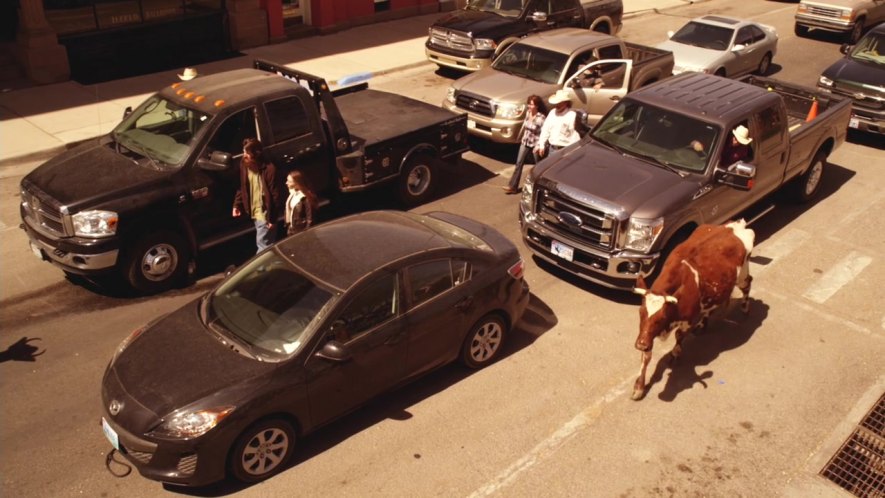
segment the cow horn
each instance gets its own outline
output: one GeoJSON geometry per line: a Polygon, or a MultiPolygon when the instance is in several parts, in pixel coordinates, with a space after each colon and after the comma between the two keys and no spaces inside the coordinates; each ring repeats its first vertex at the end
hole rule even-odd
{"type": "Polygon", "coordinates": [[[643,288],[634,288],[633,291],[634,293],[642,296],[646,295],[647,291],[647,289],[643,288]]]}
{"type": "Polygon", "coordinates": [[[675,304],[678,302],[678,301],[676,297],[671,295],[668,295],[664,297],[666,303],[667,302],[675,304]]]}

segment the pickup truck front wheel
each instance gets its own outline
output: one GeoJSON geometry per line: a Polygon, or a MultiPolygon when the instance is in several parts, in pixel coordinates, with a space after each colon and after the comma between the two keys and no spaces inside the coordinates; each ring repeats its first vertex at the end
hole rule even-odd
{"type": "Polygon", "coordinates": [[[123,268],[125,281],[135,290],[144,294],[152,294],[167,290],[183,281],[186,268],[190,258],[190,251],[181,236],[174,232],[166,230],[161,230],[143,236],[133,245],[123,268]]]}
{"type": "Polygon", "coordinates": [[[826,156],[822,154],[816,155],[808,169],[794,180],[792,187],[792,193],[795,200],[801,203],[808,202],[814,199],[818,194],[820,190],[821,182],[824,172],[826,163],[826,156]]]}
{"type": "Polygon", "coordinates": [[[417,154],[409,159],[401,172],[399,180],[399,196],[402,202],[408,206],[414,206],[427,201],[432,194],[435,183],[435,177],[436,171],[434,158],[426,154],[417,154]]]}

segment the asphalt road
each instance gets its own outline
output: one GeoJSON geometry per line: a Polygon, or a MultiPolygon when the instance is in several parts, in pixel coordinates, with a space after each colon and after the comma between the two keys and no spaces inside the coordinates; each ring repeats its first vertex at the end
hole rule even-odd
{"type": "MultiPolygon", "coordinates": [[[[831,156],[824,197],[812,206],[781,205],[753,226],[758,236],[751,269],[754,276],[751,311],[711,325],[710,332],[687,339],[683,357],[674,365],[659,360],[666,348],[656,345],[649,393],[641,402],[630,401],[630,390],[640,359],[633,347],[638,321],[637,298],[584,283],[538,267],[521,245],[533,296],[529,312],[511,336],[504,359],[476,374],[451,365],[385,397],[303,441],[291,468],[269,481],[246,489],[227,483],[196,490],[169,488],[134,475],[116,479],[104,466],[109,446],[101,431],[99,385],[104,368],[119,342],[138,326],[189,301],[213,286],[223,265],[241,261],[250,244],[209,255],[200,262],[201,278],[194,286],[150,298],[129,298],[73,280],[33,257],[18,226],[18,181],[35,163],[0,169],[0,495],[23,497],[64,496],[153,496],[170,494],[266,496],[803,496],[850,496],[815,475],[870,406],[885,390],[885,335],[883,247],[885,243],[885,156],[872,137],[854,136],[831,156]]],[[[813,87],[820,71],[839,56],[835,38],[797,39],[791,31],[795,3],[712,1],[629,20],[621,36],[638,43],[655,43],[690,17],[710,13],[747,17],[775,26],[781,36],[772,76],[813,87]]],[[[479,143],[456,170],[451,170],[439,198],[415,211],[446,210],[483,220],[518,242],[517,197],[502,194],[516,150],[479,143]]],[[[439,104],[452,76],[427,67],[377,80],[372,85],[439,104]]],[[[377,195],[351,199],[348,210],[393,206],[377,195]]]]}

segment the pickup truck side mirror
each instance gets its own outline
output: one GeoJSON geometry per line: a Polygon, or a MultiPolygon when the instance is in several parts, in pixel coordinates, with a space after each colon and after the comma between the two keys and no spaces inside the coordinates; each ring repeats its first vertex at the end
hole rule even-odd
{"type": "Polygon", "coordinates": [[[840,52],[847,55],[850,50],[852,47],[851,45],[847,43],[843,43],[840,47],[840,52]]]}
{"type": "Polygon", "coordinates": [[[733,187],[738,189],[747,191],[752,189],[754,182],[756,173],[756,169],[755,165],[741,161],[738,161],[725,169],[717,168],[716,173],[716,181],[722,184],[733,187]]]}
{"type": "Polygon", "coordinates": [[[541,11],[536,11],[531,14],[530,19],[535,22],[541,23],[542,22],[546,22],[547,20],[547,14],[541,11]]]}
{"type": "Polygon", "coordinates": [[[336,362],[344,362],[351,359],[351,354],[349,350],[346,346],[335,340],[330,340],[323,346],[321,350],[314,354],[317,357],[336,362]]]}
{"type": "Polygon", "coordinates": [[[202,157],[197,160],[197,164],[201,169],[209,171],[223,171],[228,169],[230,165],[231,154],[223,151],[213,151],[208,159],[202,157]]]}

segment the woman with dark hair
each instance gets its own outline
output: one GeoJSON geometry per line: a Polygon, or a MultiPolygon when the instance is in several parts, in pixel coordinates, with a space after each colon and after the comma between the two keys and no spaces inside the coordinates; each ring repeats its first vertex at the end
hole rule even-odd
{"type": "Polygon", "coordinates": [[[520,145],[514,171],[510,178],[508,186],[503,187],[507,194],[514,194],[519,191],[523,167],[527,155],[531,152],[536,165],[540,157],[535,153],[535,148],[538,144],[541,129],[548,113],[542,98],[536,95],[530,95],[526,101],[526,111],[521,133],[520,145]]]}
{"type": "Polygon", "coordinates": [[[261,251],[276,241],[276,229],[274,222],[280,197],[279,190],[275,177],[276,169],[274,165],[265,159],[261,142],[255,138],[246,138],[243,143],[243,155],[240,165],[240,187],[235,196],[232,215],[237,218],[244,213],[248,214],[255,223],[257,252],[261,251]]]}
{"type": "Polygon", "coordinates": [[[302,175],[300,171],[294,170],[287,175],[286,184],[289,192],[289,196],[285,205],[285,221],[287,228],[287,235],[292,235],[303,231],[311,226],[313,222],[313,216],[318,204],[316,196],[311,189],[307,188],[302,175]]]}

